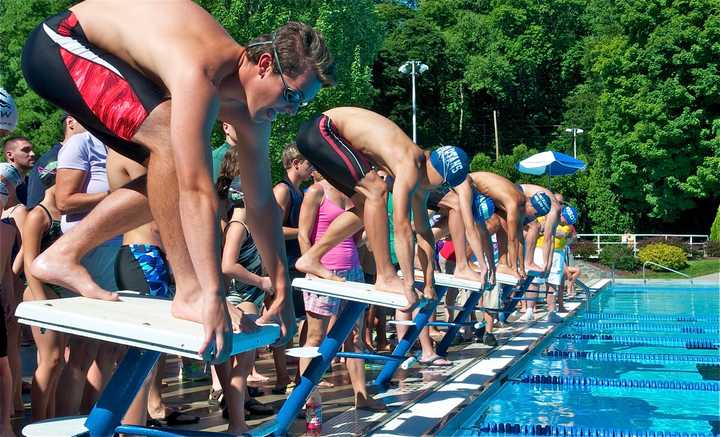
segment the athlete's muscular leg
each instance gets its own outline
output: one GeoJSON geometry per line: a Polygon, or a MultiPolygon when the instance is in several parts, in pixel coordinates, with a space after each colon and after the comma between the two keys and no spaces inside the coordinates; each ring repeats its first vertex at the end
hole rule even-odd
{"type": "Polygon", "coordinates": [[[485,279],[471,267],[468,259],[465,228],[461,215],[455,209],[450,209],[448,215],[448,224],[451,238],[454,245],[456,260],[454,275],[460,278],[481,282],[485,279]]]}
{"type": "Polygon", "coordinates": [[[363,195],[365,199],[363,216],[369,245],[372,251],[376,268],[376,276],[375,289],[404,294],[408,302],[408,306],[402,311],[408,311],[414,308],[419,298],[417,290],[413,287],[409,290],[405,288],[403,282],[397,274],[395,267],[392,263],[389,250],[389,231],[387,207],[388,186],[385,180],[381,179],[375,171],[371,171],[362,179],[356,188],[357,192],[363,195]]]}
{"type": "Polygon", "coordinates": [[[497,230],[496,234],[499,250],[499,262],[496,268],[498,273],[500,273],[514,276],[520,279],[518,271],[517,249],[516,244],[518,239],[512,240],[509,235],[513,235],[517,232],[511,232],[509,225],[507,220],[496,215],[491,220],[496,219],[497,216],[497,230]]]}
{"type": "Polygon", "coordinates": [[[321,278],[340,281],[345,280],[337,276],[322,265],[321,258],[330,250],[348,237],[362,230],[363,224],[361,217],[363,216],[363,203],[364,199],[359,195],[354,195],[352,199],[355,205],[353,208],[341,214],[333,220],[320,240],[316,241],[311,248],[300,257],[295,263],[295,267],[298,271],[316,276],[321,278]]]}
{"type": "Polygon", "coordinates": [[[157,225],[166,255],[175,277],[176,292],[172,307],[173,316],[184,319],[201,322],[201,297],[200,288],[187,247],[182,228],[178,206],[179,202],[179,191],[170,137],[170,101],[166,101],[155,108],[136,134],[133,140],[146,146],[150,151],[150,157],[148,161],[147,188],[149,208],[157,225]]]}
{"type": "Polygon", "coordinates": [[[44,282],[56,284],[79,293],[87,297],[109,300],[116,300],[116,294],[103,290],[93,279],[85,268],[80,264],[80,260],[91,250],[111,238],[151,221],[152,217],[148,208],[144,178],[140,178],[115,191],[101,202],[81,221],[69,232],[65,234],[36,258],[31,267],[33,275],[44,282]]]}

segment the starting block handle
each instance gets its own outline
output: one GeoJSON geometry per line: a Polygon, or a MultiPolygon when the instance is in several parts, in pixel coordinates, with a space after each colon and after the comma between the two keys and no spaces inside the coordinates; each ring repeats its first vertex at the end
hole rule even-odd
{"type": "Polygon", "coordinates": [[[405,356],[401,356],[378,354],[369,353],[349,352],[338,352],[335,356],[337,357],[353,359],[361,359],[369,361],[384,361],[388,362],[393,361],[401,361],[405,359],[405,356]]]}

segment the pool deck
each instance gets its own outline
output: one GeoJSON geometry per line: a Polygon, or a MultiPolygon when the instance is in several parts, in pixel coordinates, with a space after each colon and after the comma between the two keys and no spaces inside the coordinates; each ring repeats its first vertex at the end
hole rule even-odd
{"type": "MultiPolygon", "coordinates": [[[[448,359],[453,362],[453,366],[441,367],[415,366],[405,371],[399,369],[394,379],[398,384],[384,392],[376,393],[374,397],[383,399],[390,409],[386,412],[374,413],[354,409],[352,391],[345,366],[336,362],[323,379],[333,384],[333,388],[322,388],[324,425],[322,435],[335,436],[376,435],[381,436],[416,436],[434,433],[461,407],[500,380],[502,375],[520,358],[524,356],[542,339],[560,325],[535,321],[530,323],[510,322],[494,331],[500,345],[494,348],[470,341],[457,344],[450,349],[448,359]]],[[[163,381],[163,398],[168,405],[180,408],[183,412],[200,417],[200,423],[177,428],[210,431],[226,431],[227,424],[219,409],[208,407],[209,380],[191,382],[179,379],[179,359],[173,358],[168,360],[163,381]]],[[[271,355],[266,352],[259,354],[256,366],[259,372],[270,377],[270,381],[257,385],[266,393],[257,400],[278,410],[287,396],[270,394],[274,379],[274,368],[271,355]]],[[[25,361],[24,369],[34,369],[34,347],[27,347],[23,349],[25,361]]],[[[25,395],[26,407],[24,417],[13,420],[16,431],[29,422],[29,396],[25,395]]],[[[248,424],[252,429],[273,420],[274,416],[249,418],[248,424]]],[[[302,435],[304,431],[304,418],[298,418],[290,430],[290,435],[302,435]]],[[[569,312],[558,314],[562,317],[571,316],[583,301],[569,301],[565,305],[569,312]]],[[[380,368],[366,366],[367,381],[372,381],[380,368]]],[[[607,286],[609,280],[600,280],[588,285],[595,290],[607,286]]],[[[294,374],[296,365],[289,364],[290,375],[294,374]]],[[[29,381],[31,375],[27,371],[24,380],[29,381]]],[[[535,314],[540,318],[545,314],[541,311],[535,314]]]]}

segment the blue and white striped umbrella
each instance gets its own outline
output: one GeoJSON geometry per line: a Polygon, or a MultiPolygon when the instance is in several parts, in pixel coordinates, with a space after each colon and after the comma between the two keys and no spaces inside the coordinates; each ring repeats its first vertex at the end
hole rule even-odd
{"type": "Polygon", "coordinates": [[[582,161],[562,153],[553,151],[546,151],[531,156],[519,162],[516,166],[517,170],[523,173],[535,175],[540,175],[557,176],[574,174],[578,171],[585,170],[587,165],[582,161]]]}

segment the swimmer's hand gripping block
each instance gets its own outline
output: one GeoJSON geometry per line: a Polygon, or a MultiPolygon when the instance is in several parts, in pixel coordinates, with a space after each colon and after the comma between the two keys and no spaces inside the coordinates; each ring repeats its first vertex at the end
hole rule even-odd
{"type": "MultiPolygon", "coordinates": [[[[51,330],[124,345],[197,359],[202,359],[197,353],[204,340],[203,326],[199,323],[174,318],[171,314],[171,301],[166,299],[120,292],[120,301],[105,301],[81,297],[25,302],[21,303],[16,310],[16,315],[21,323],[51,330]]],[[[267,345],[276,341],[280,334],[279,325],[268,324],[251,333],[234,333],[232,355],[267,345]]]]}
{"type": "Polygon", "coordinates": [[[403,294],[377,290],[372,285],[358,282],[344,281],[337,281],[315,278],[297,278],[292,281],[292,286],[298,290],[308,291],[317,294],[363,303],[398,309],[406,308],[408,304],[407,300],[403,294]]]}

